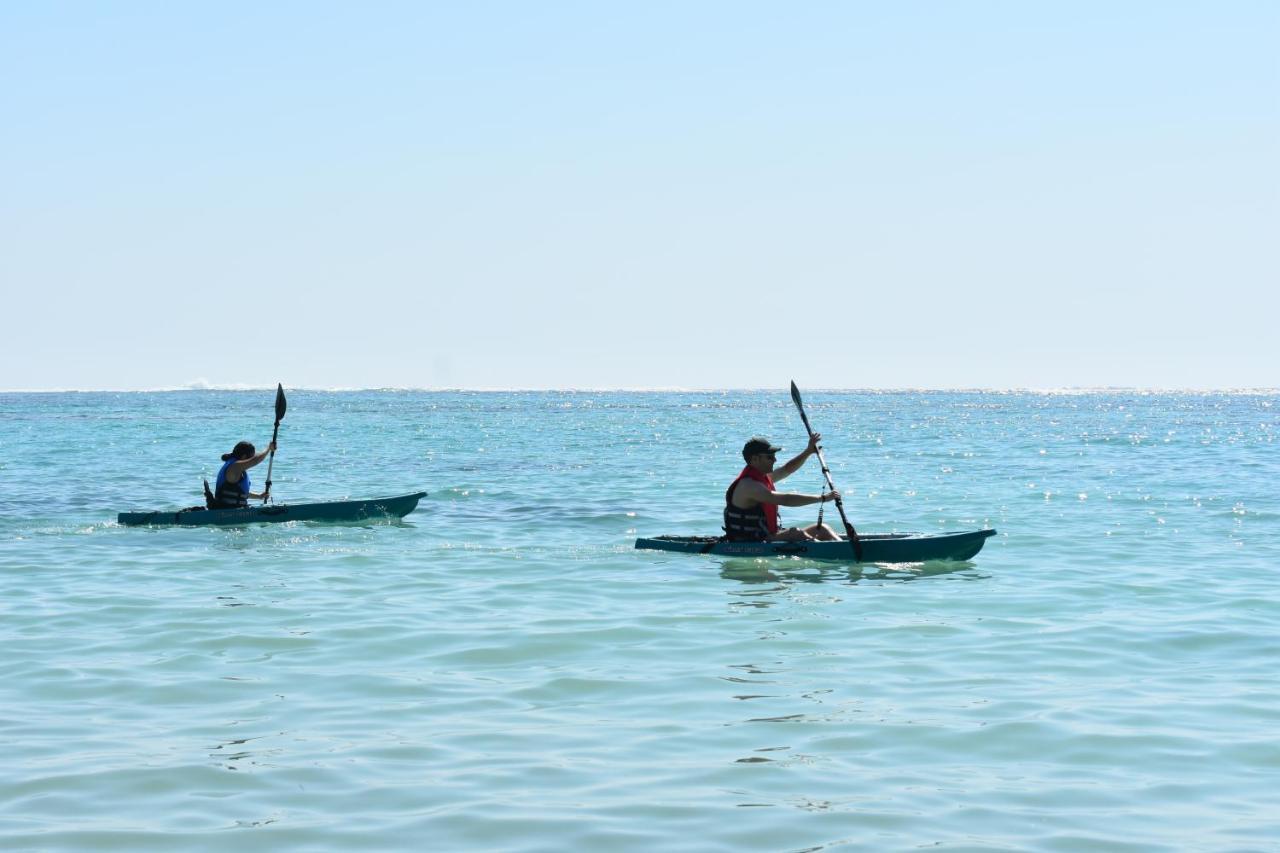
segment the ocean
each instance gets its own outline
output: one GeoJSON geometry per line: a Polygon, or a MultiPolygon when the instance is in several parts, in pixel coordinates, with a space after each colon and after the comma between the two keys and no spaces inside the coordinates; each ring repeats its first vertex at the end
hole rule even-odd
{"type": "MultiPolygon", "coordinates": [[[[741,467],[741,444],[759,433],[798,453],[806,436],[786,389],[766,392],[531,392],[291,391],[273,469],[273,497],[284,503],[429,492],[403,522],[175,529],[118,527],[116,512],[191,507],[236,440],[269,441],[274,391],[0,393],[0,850],[158,850],[815,851],[819,850],[1252,851],[1280,848],[1280,393],[805,391],[805,405],[859,532],[998,529],[972,562],[853,566],[796,559],[748,560],[634,550],[637,536],[718,533],[724,490],[741,467]]],[[[814,459],[779,488],[817,493],[824,481],[814,459]]],[[[812,522],[817,508],[783,510],[786,523],[812,522]]]]}

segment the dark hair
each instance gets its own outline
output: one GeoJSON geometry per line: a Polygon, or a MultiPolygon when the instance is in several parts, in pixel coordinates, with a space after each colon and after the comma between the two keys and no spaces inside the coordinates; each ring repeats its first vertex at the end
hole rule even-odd
{"type": "Polygon", "coordinates": [[[253,457],[256,452],[254,445],[247,441],[241,441],[236,444],[231,453],[227,454],[223,454],[221,458],[224,462],[236,459],[247,459],[253,457]]]}

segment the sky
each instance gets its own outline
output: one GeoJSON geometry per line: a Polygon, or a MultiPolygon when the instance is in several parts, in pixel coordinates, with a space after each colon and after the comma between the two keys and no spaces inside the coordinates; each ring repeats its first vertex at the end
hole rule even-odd
{"type": "Polygon", "coordinates": [[[125,389],[220,386],[343,388],[785,388],[789,379],[814,388],[1280,387],[1280,2],[1208,2],[687,2],[234,2],[210,4],[113,1],[0,3],[0,282],[7,320],[0,341],[0,389],[125,389]]]}

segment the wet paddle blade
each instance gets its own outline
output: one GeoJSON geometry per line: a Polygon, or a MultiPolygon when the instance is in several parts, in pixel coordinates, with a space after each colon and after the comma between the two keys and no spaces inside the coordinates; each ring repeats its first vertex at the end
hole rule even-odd
{"type": "Polygon", "coordinates": [[[286,413],[287,403],[285,395],[283,391],[282,384],[278,384],[277,393],[275,403],[275,418],[277,422],[283,419],[286,413]]]}

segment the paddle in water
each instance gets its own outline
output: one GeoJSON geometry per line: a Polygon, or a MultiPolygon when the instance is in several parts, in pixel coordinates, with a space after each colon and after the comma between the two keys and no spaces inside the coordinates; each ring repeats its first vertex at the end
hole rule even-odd
{"type": "Polygon", "coordinates": [[[275,448],[280,424],[286,413],[287,403],[282,384],[278,384],[275,405],[275,420],[272,439],[272,448],[269,459],[269,465],[262,499],[264,503],[269,499],[272,482],[271,475],[275,452],[275,448]]]}
{"type": "MultiPolygon", "coordinates": [[[[853,548],[855,559],[862,562],[862,546],[854,528],[848,519],[844,509],[841,496],[836,495],[835,502],[846,531],[847,537],[853,548]]],[[[791,396],[798,410],[808,434],[812,437],[814,432],[807,417],[799,390],[796,383],[791,381],[791,396]]],[[[817,456],[823,473],[830,491],[836,491],[831,474],[824,457],[821,447],[816,447],[817,456]]]]}

